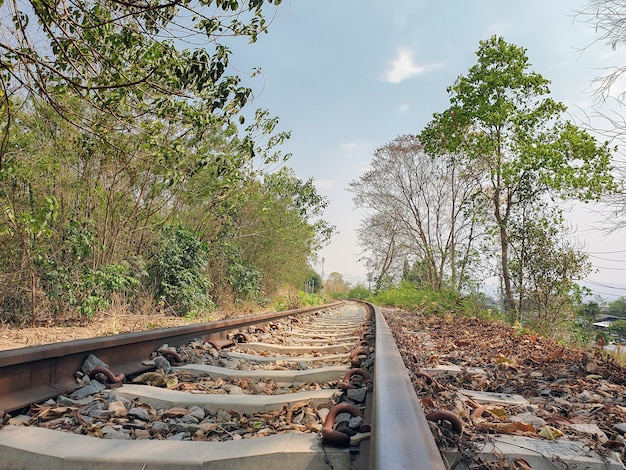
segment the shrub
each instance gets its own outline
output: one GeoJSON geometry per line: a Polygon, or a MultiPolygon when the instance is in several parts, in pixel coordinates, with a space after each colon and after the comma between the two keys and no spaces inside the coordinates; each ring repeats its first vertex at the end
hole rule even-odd
{"type": "Polygon", "coordinates": [[[151,273],[156,287],[157,298],[180,316],[191,316],[213,308],[214,304],[210,296],[209,291],[212,286],[206,274],[205,270],[209,254],[206,242],[202,241],[197,234],[181,226],[173,226],[162,230],[160,248],[151,269],[151,273]]]}

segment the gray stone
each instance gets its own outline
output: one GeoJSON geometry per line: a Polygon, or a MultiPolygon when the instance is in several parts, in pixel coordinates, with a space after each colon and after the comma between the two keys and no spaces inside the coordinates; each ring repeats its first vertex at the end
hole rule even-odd
{"type": "Polygon", "coordinates": [[[244,393],[243,389],[241,387],[237,386],[233,386],[229,388],[228,393],[228,394],[235,395],[243,395],[244,393]]]}
{"type": "Polygon", "coordinates": [[[359,416],[353,416],[349,421],[349,427],[353,429],[358,429],[363,423],[363,418],[359,416]]]}
{"type": "Polygon", "coordinates": [[[166,438],[165,440],[174,441],[182,441],[186,437],[186,433],[184,432],[180,432],[178,433],[173,435],[166,438]]]}
{"type": "Polygon", "coordinates": [[[151,424],[150,430],[151,429],[155,434],[164,435],[165,435],[169,433],[169,425],[166,423],[160,421],[156,421],[151,424]]]}
{"type": "Polygon", "coordinates": [[[80,409],[81,414],[86,415],[90,415],[95,411],[103,411],[103,406],[101,402],[96,400],[93,400],[88,404],[84,406],[80,409]]]}
{"type": "Polygon", "coordinates": [[[169,362],[165,357],[161,356],[157,356],[154,360],[154,364],[156,369],[160,369],[164,371],[165,375],[171,372],[171,366],[169,362]]]}
{"type": "Polygon", "coordinates": [[[233,369],[237,369],[237,363],[234,362],[226,359],[220,358],[218,363],[219,363],[220,368],[221,367],[233,369]]]}
{"type": "Polygon", "coordinates": [[[299,368],[302,370],[308,370],[309,368],[308,364],[305,362],[302,361],[298,363],[299,368]]]}
{"type": "Polygon", "coordinates": [[[144,422],[149,422],[150,420],[150,416],[149,412],[145,409],[140,407],[133,407],[128,410],[128,416],[132,418],[136,418],[144,422]]]}
{"type": "Polygon", "coordinates": [[[180,423],[180,422],[175,425],[173,431],[177,433],[190,434],[195,434],[198,430],[202,429],[201,428],[199,424],[194,424],[180,423]]]}
{"type": "Polygon", "coordinates": [[[97,393],[107,388],[106,386],[100,382],[96,380],[92,380],[89,384],[74,391],[70,396],[70,398],[75,399],[80,399],[97,393]]]}
{"type": "Polygon", "coordinates": [[[144,429],[136,429],[134,432],[134,436],[136,440],[141,440],[148,439],[152,438],[150,432],[144,429]]]}
{"type": "Polygon", "coordinates": [[[618,423],[613,425],[613,428],[622,434],[626,434],[626,423],[618,423]]]}
{"type": "Polygon", "coordinates": [[[362,402],[366,399],[367,389],[365,388],[358,388],[356,389],[348,389],[347,392],[347,397],[356,402],[362,402]]]}
{"type": "Polygon", "coordinates": [[[327,408],[321,408],[317,410],[317,414],[322,422],[325,422],[330,410],[327,408]]]}
{"type": "Polygon", "coordinates": [[[232,419],[232,415],[227,411],[223,409],[219,409],[220,410],[217,410],[216,416],[215,418],[217,422],[224,422],[229,421],[232,419]]]}
{"type": "Polygon", "coordinates": [[[91,417],[104,420],[109,419],[113,414],[113,413],[107,410],[91,410],[89,414],[91,417]]]}
{"type": "Polygon", "coordinates": [[[189,414],[184,416],[183,415],[180,419],[180,422],[187,424],[197,424],[201,421],[199,419],[189,414]]]}
{"type": "Polygon", "coordinates": [[[110,426],[103,426],[101,430],[103,439],[131,440],[131,436],[127,431],[121,430],[116,429],[110,426]]]}
{"type": "Polygon", "coordinates": [[[78,400],[73,399],[66,396],[62,395],[57,398],[56,404],[60,406],[68,406],[75,407],[87,405],[95,401],[92,396],[88,396],[82,399],[78,400]]]}
{"type": "Polygon", "coordinates": [[[109,369],[109,366],[104,362],[91,353],[87,358],[82,365],[81,369],[84,374],[88,375],[92,372],[94,368],[99,367],[104,367],[109,369]]]}
{"type": "Polygon", "coordinates": [[[336,424],[344,422],[349,422],[352,417],[353,416],[349,413],[340,413],[336,416],[335,421],[336,424]]]}
{"type": "Polygon", "coordinates": [[[194,416],[197,420],[202,421],[205,417],[205,413],[204,409],[198,406],[193,406],[189,408],[189,416],[194,416]]]}
{"type": "Polygon", "coordinates": [[[113,402],[120,402],[124,404],[127,408],[131,408],[131,401],[129,400],[125,397],[124,396],[113,393],[112,393],[106,398],[105,403],[107,405],[113,402]]]}
{"type": "Polygon", "coordinates": [[[18,426],[29,425],[30,421],[30,417],[26,415],[21,414],[16,416],[8,419],[8,424],[18,426]]]}
{"type": "Polygon", "coordinates": [[[529,424],[537,428],[541,428],[546,425],[546,421],[540,417],[539,417],[532,413],[523,413],[516,415],[512,416],[509,418],[511,422],[517,422],[522,423],[529,424]]]}

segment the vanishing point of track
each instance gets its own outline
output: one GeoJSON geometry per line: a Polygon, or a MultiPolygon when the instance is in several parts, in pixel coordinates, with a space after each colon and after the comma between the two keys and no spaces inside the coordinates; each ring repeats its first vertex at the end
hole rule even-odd
{"type": "MultiPolygon", "coordinates": [[[[190,403],[199,403],[208,417],[212,406],[202,401],[218,400],[224,408],[242,406],[251,414],[278,407],[267,402],[282,400],[282,410],[287,412],[286,422],[295,430],[258,438],[250,422],[250,439],[241,438],[234,430],[226,442],[208,442],[201,440],[127,440],[105,439],[36,427],[10,424],[0,427],[0,468],[117,469],[193,468],[230,469],[262,468],[403,469],[413,468],[444,469],[444,464],[386,321],[377,307],[364,303],[347,302],[318,307],[225,320],[197,325],[18,349],[0,352],[0,414],[4,423],[33,406],[79,390],[77,371],[84,370],[87,357],[97,357],[106,367],[96,365],[86,374],[107,384],[113,393],[132,397],[133,402],[154,409],[174,394],[184,412],[190,403]],[[166,358],[174,369],[189,374],[229,378],[271,375],[293,383],[326,381],[337,386],[332,391],[316,384],[317,390],[284,392],[275,398],[264,395],[223,395],[187,394],[150,386],[133,384],[132,378],[156,370],[155,357],[166,358]],[[254,364],[273,362],[278,364],[299,363],[296,371],[241,370],[184,363],[190,343],[209,350],[227,366],[236,360],[250,360],[254,364]],[[333,402],[317,433],[298,432],[306,427],[294,418],[310,417],[317,413],[331,394],[333,402]],[[357,421],[354,429],[339,426],[339,416],[346,413],[357,421]],[[291,335],[291,349],[278,343],[271,347],[272,336],[291,335]],[[343,366],[324,366],[323,361],[343,355],[347,364],[343,366]],[[245,347],[254,354],[229,353],[231,347],[245,347]],[[281,331],[283,325],[295,326],[294,332],[281,331]],[[332,380],[322,379],[330,373],[332,380]]],[[[80,414],[76,412],[79,420],[88,427],[80,414]]],[[[206,426],[222,426],[211,421],[206,426]]]]}

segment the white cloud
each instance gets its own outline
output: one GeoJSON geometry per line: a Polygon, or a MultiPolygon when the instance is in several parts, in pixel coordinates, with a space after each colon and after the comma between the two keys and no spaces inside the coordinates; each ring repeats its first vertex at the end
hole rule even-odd
{"type": "Polygon", "coordinates": [[[335,185],[335,180],[329,179],[316,179],[315,181],[314,179],[314,184],[317,189],[332,189],[335,185]]]}
{"type": "Polygon", "coordinates": [[[402,104],[400,107],[400,112],[405,113],[409,111],[410,107],[410,105],[408,104],[402,104]]]}
{"type": "Polygon", "coordinates": [[[348,142],[350,143],[345,143],[340,145],[340,148],[346,150],[348,150],[353,149],[357,147],[357,143],[353,142],[348,142]]]}
{"type": "Polygon", "coordinates": [[[413,51],[405,48],[398,49],[397,55],[391,64],[391,68],[386,71],[384,75],[384,80],[390,83],[397,84],[409,78],[420,75],[435,68],[439,67],[439,65],[422,66],[415,64],[413,57],[413,51]]]}

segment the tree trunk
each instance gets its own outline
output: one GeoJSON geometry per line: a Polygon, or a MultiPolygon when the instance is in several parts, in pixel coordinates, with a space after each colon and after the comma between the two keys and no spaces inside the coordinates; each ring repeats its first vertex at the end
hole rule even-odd
{"type": "Polygon", "coordinates": [[[516,306],[513,295],[511,284],[511,278],[508,263],[508,235],[505,226],[501,224],[500,227],[501,255],[502,276],[504,284],[506,302],[505,303],[505,311],[515,311],[516,306]]]}

